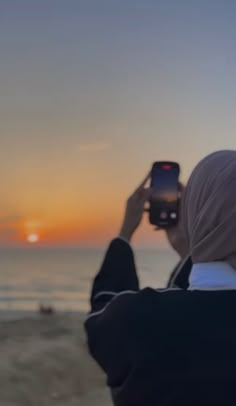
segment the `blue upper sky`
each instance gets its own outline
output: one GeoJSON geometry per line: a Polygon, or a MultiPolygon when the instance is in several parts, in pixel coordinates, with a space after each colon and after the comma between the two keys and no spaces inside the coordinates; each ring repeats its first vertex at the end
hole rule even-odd
{"type": "Polygon", "coordinates": [[[181,162],[183,178],[186,179],[195,163],[208,152],[221,148],[236,148],[236,80],[236,2],[232,0],[144,0],[20,0],[1,0],[0,5],[0,52],[1,57],[0,80],[1,85],[0,100],[0,163],[2,173],[7,174],[2,181],[3,198],[0,207],[3,214],[11,207],[12,213],[26,210],[16,190],[16,186],[26,192],[30,188],[34,194],[42,196],[49,192],[54,178],[61,178],[61,186],[70,194],[77,181],[88,183],[92,179],[99,179],[102,191],[108,181],[108,174],[114,181],[114,193],[117,198],[126,196],[135,181],[140,179],[155,159],[173,159],[181,162]],[[15,201],[21,201],[18,209],[15,201]]]}

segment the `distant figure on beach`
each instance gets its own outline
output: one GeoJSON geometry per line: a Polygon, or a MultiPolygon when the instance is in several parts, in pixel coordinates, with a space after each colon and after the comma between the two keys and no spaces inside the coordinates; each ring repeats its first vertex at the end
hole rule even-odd
{"type": "Polygon", "coordinates": [[[45,315],[51,315],[55,313],[55,309],[52,306],[48,305],[40,304],[39,307],[39,313],[45,315]]]}
{"type": "Polygon", "coordinates": [[[182,255],[182,262],[173,274],[167,289],[144,288],[140,290],[133,252],[130,241],[142,218],[146,201],[150,198],[151,189],[145,187],[147,178],[128,200],[120,235],[111,242],[99,272],[94,281],[91,296],[91,311],[86,320],[85,325],[90,352],[106,374],[114,405],[123,406],[235,406],[236,370],[236,167],[236,151],[227,151],[214,152],[202,160],[193,171],[181,197],[181,216],[177,228],[170,231],[168,237],[172,245],[182,255]]]}

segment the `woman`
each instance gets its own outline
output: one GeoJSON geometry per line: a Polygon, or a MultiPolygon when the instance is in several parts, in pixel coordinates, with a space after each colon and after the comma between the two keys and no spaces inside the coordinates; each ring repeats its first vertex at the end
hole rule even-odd
{"type": "Polygon", "coordinates": [[[235,405],[236,367],[236,319],[235,315],[236,303],[236,151],[221,151],[209,155],[198,164],[190,178],[181,200],[181,221],[177,230],[171,234],[171,239],[177,231],[177,249],[183,256],[192,258],[193,266],[187,282],[188,289],[172,288],[160,290],[149,288],[140,290],[135,267],[133,251],[129,243],[142,218],[145,202],[150,198],[151,190],[145,187],[147,178],[128,200],[124,220],[119,237],[111,242],[100,271],[94,281],[91,299],[92,310],[85,324],[90,352],[106,373],[113,400],[116,406],[164,406],[235,405]]]}

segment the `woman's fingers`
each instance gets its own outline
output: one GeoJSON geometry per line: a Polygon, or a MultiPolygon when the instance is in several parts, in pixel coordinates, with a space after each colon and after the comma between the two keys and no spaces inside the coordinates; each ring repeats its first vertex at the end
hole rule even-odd
{"type": "Polygon", "coordinates": [[[179,182],[178,187],[179,198],[181,198],[182,195],[185,189],[185,184],[184,186],[181,182],[180,184],[179,182]]]}
{"type": "Polygon", "coordinates": [[[143,189],[136,193],[135,198],[135,200],[141,204],[142,208],[143,211],[144,209],[145,203],[149,201],[150,200],[152,191],[151,188],[145,188],[147,189],[143,189]]]}
{"type": "Polygon", "coordinates": [[[146,201],[150,199],[152,194],[152,188],[145,188],[145,190],[144,188],[142,192],[143,198],[145,201],[146,201]]]}
{"type": "Polygon", "coordinates": [[[137,192],[143,189],[145,186],[147,182],[150,178],[151,172],[149,172],[145,177],[143,181],[141,183],[136,190],[137,192]]]}

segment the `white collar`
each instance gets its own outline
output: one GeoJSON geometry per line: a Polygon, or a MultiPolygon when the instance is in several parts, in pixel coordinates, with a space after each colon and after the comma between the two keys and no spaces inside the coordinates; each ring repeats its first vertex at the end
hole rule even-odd
{"type": "Polygon", "coordinates": [[[189,278],[189,290],[195,290],[193,289],[201,290],[236,289],[236,270],[228,264],[224,262],[211,262],[207,263],[198,263],[193,265],[189,278]]]}

